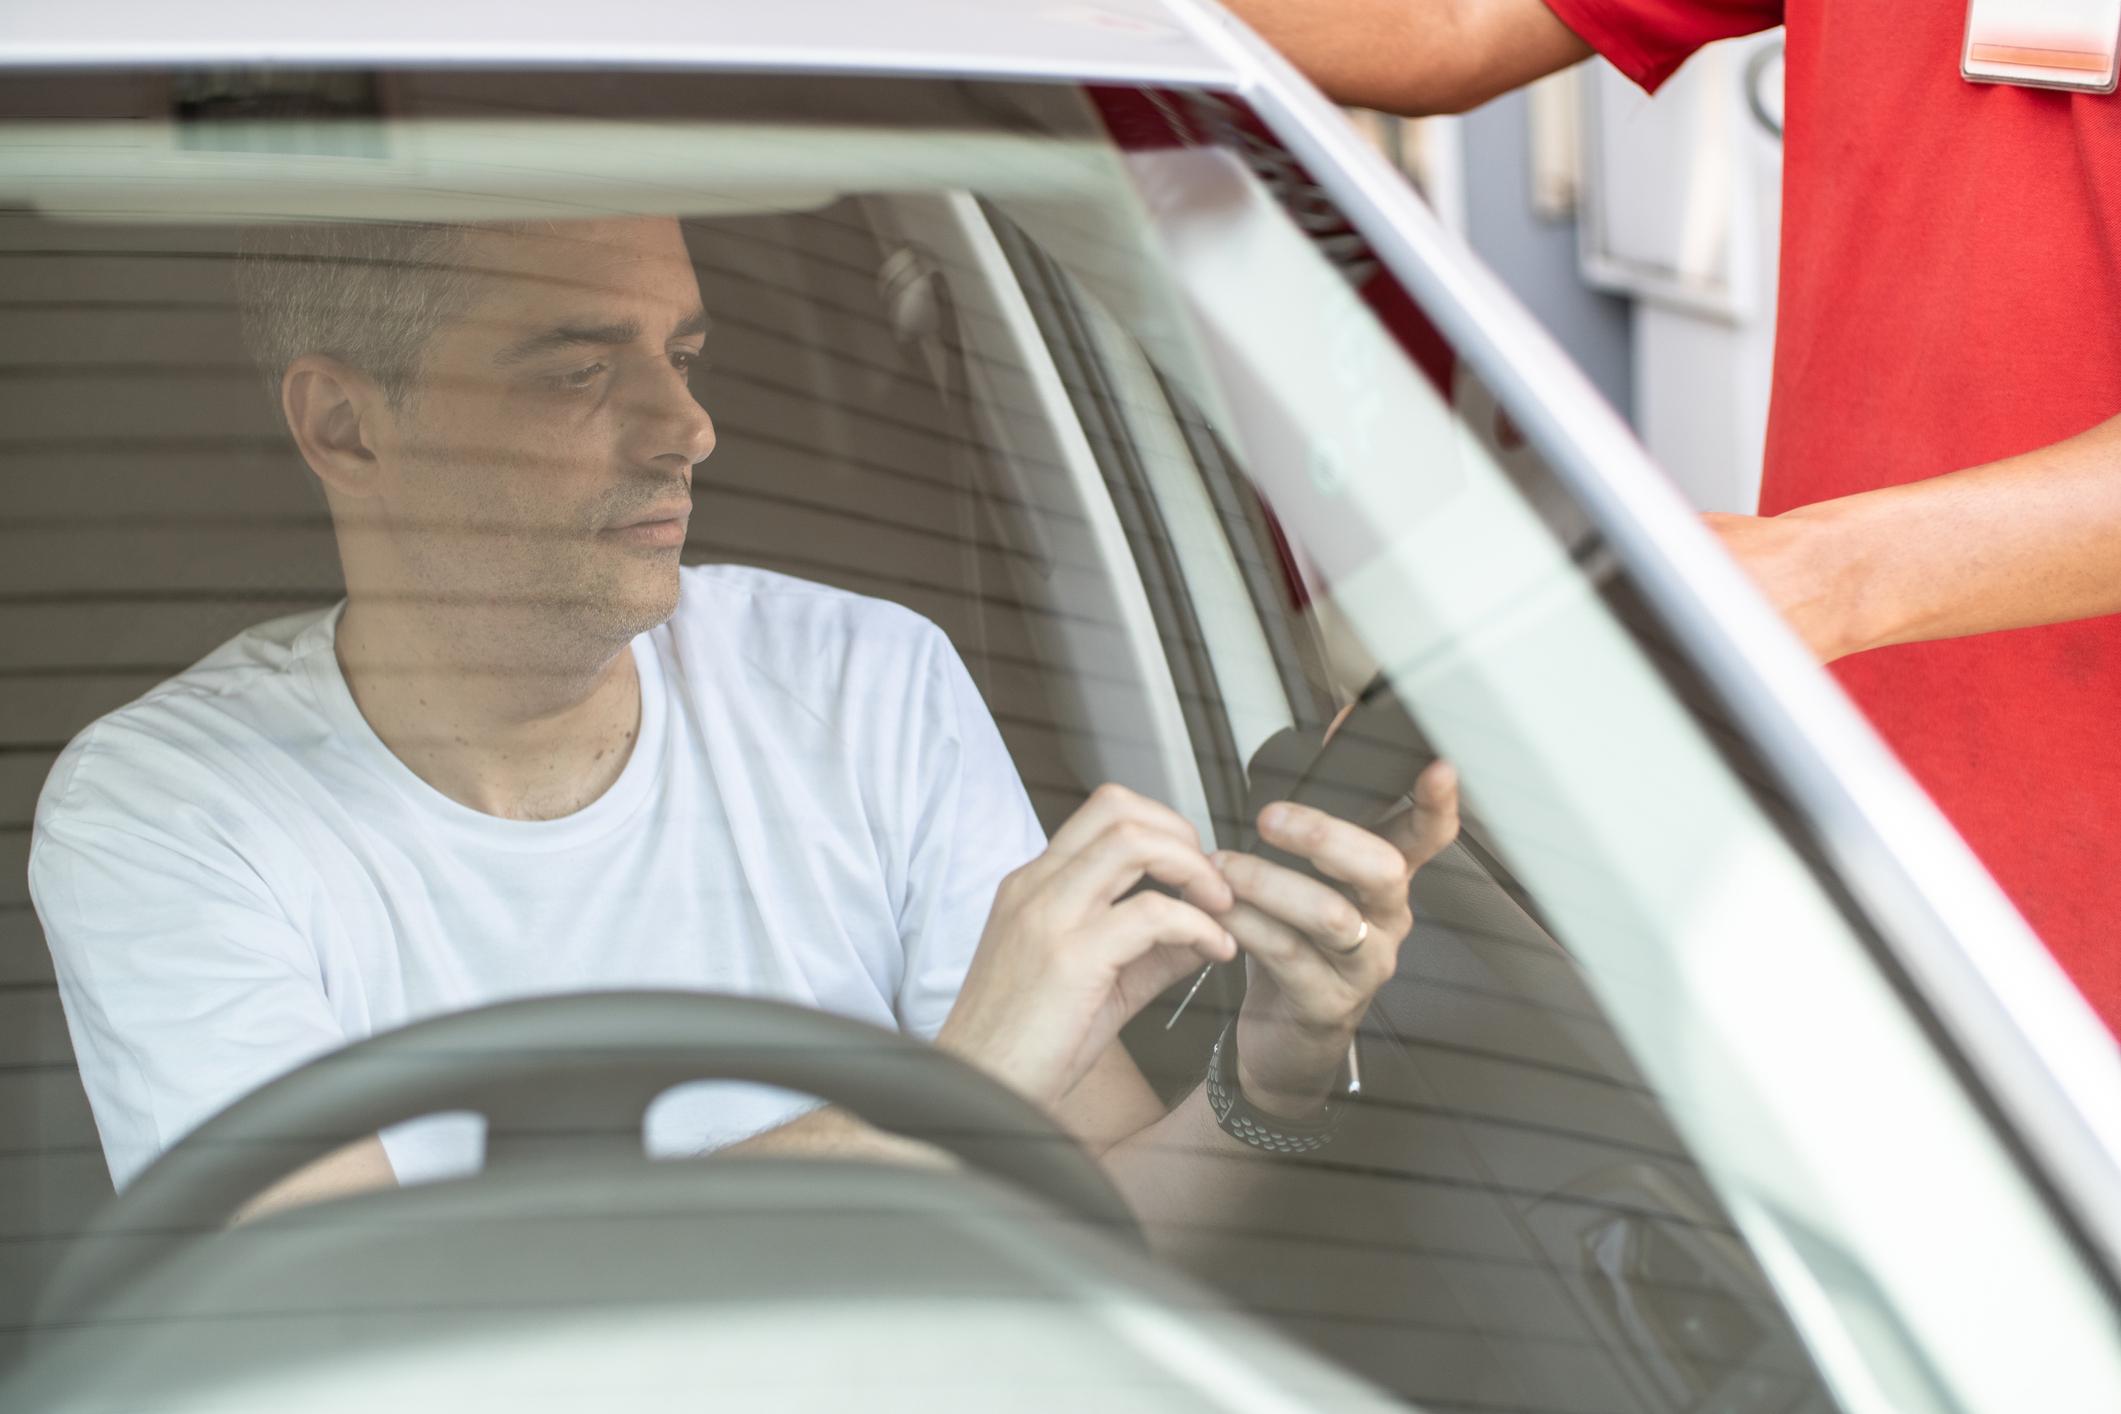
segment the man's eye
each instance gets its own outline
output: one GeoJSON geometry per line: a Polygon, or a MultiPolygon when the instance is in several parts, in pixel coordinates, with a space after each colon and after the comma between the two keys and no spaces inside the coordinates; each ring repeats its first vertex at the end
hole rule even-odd
{"type": "Polygon", "coordinates": [[[606,364],[600,361],[582,367],[564,372],[555,376],[552,381],[562,387],[575,390],[587,389],[606,370],[606,364]]]}
{"type": "Polygon", "coordinates": [[[675,350],[670,355],[672,364],[680,373],[688,375],[704,367],[703,354],[688,350],[675,350]]]}

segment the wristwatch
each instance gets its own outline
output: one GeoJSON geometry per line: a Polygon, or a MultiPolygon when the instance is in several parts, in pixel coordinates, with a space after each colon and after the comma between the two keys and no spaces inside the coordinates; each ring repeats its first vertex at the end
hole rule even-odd
{"type": "Polygon", "coordinates": [[[1271,1153],[1288,1155],[1315,1152],[1330,1143],[1337,1129],[1342,1103],[1336,1098],[1327,1098],[1322,1117],[1312,1121],[1293,1121],[1263,1113],[1247,1101],[1238,1082],[1235,1018],[1220,1033],[1211,1052],[1205,1083],[1209,1106],[1220,1128],[1245,1144],[1271,1153]]]}

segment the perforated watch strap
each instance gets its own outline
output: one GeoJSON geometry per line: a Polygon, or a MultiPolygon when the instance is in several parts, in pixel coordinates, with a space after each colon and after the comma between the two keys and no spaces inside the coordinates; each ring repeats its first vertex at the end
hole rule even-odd
{"type": "Polygon", "coordinates": [[[1249,1146],[1271,1153],[1289,1155],[1316,1152],[1330,1143],[1336,1131],[1340,1104],[1329,1099],[1322,1120],[1307,1124],[1271,1117],[1250,1106],[1236,1080],[1236,1048],[1233,1019],[1216,1039],[1204,1083],[1210,1108],[1222,1130],[1249,1146]]]}

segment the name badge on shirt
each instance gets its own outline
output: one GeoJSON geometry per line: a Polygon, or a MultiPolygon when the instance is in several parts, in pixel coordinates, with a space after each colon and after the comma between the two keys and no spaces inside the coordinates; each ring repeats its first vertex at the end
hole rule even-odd
{"type": "Polygon", "coordinates": [[[2117,48],[2121,48],[2121,0],[1969,0],[1968,17],[1961,74],[1969,82],[1996,83],[2101,93],[2114,92],[2117,78],[2117,48]]]}

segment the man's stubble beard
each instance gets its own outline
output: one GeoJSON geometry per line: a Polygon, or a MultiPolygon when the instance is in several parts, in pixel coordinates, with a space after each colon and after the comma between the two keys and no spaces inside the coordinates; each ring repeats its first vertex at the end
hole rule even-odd
{"type": "MultiPolygon", "coordinates": [[[[402,555],[420,615],[433,625],[451,660],[468,672],[521,676],[526,686],[593,675],[640,634],[662,624],[675,612],[679,591],[679,552],[643,552],[601,538],[597,532],[618,513],[653,503],[641,490],[621,487],[584,511],[572,525],[527,526],[524,506],[486,502],[439,510],[443,522],[409,536],[402,555]]],[[[536,466],[512,469],[523,478],[538,474],[536,466]]]]}
{"type": "Polygon", "coordinates": [[[678,556],[674,551],[655,559],[595,541],[593,531],[572,535],[481,533],[478,547],[440,556],[414,567],[427,599],[424,616],[440,627],[454,657],[466,670],[521,674],[527,679],[576,677],[596,671],[639,635],[668,620],[678,599],[678,556]]]}

